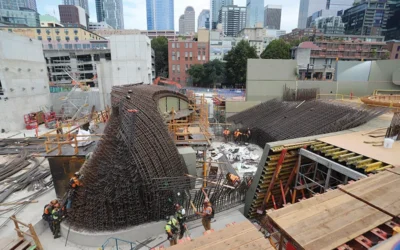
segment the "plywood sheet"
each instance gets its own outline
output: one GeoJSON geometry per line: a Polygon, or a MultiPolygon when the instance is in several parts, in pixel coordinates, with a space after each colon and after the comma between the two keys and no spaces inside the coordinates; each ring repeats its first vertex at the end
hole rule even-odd
{"type": "Polygon", "coordinates": [[[387,171],[400,175],[400,167],[396,167],[396,168],[387,169],[387,171]]]}
{"type": "Polygon", "coordinates": [[[339,187],[339,189],[377,208],[394,217],[400,216],[400,175],[388,171],[384,171],[384,172],[377,174],[359,181],[354,182],[354,183],[339,187]]]}
{"type": "MultiPolygon", "coordinates": [[[[391,165],[400,167],[400,141],[396,141],[391,149],[387,149],[382,146],[373,146],[369,144],[364,143],[364,141],[383,141],[383,137],[379,138],[373,138],[368,136],[367,133],[372,131],[360,131],[362,132],[349,133],[335,136],[320,138],[319,141],[325,142],[330,144],[371,158],[391,165]]],[[[382,132],[384,135],[385,131],[382,132]]]]}
{"type": "Polygon", "coordinates": [[[239,223],[233,226],[227,227],[219,231],[194,239],[190,242],[185,242],[169,248],[169,249],[173,250],[196,249],[206,250],[227,249],[243,249],[241,250],[250,249],[256,249],[273,250],[273,248],[270,244],[268,240],[264,238],[264,235],[257,230],[257,228],[248,221],[244,221],[246,222],[239,223]]]}
{"type": "Polygon", "coordinates": [[[390,220],[390,216],[347,194],[339,190],[329,191],[329,192],[289,206],[278,210],[266,213],[274,222],[280,228],[300,245],[305,249],[313,250],[332,249],[339,246],[360,235],[390,220]]]}

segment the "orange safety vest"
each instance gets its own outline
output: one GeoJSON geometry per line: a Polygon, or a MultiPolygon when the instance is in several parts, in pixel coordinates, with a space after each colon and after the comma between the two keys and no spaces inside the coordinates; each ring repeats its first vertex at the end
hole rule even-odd
{"type": "Polygon", "coordinates": [[[223,134],[224,132],[224,135],[229,135],[230,133],[230,131],[228,130],[224,130],[223,134]]]}
{"type": "Polygon", "coordinates": [[[237,137],[241,134],[239,131],[235,131],[234,136],[237,137]]]}
{"type": "Polygon", "coordinates": [[[44,214],[49,215],[50,215],[51,212],[49,211],[53,208],[49,205],[47,206],[46,206],[44,210],[44,214]]]}
{"type": "Polygon", "coordinates": [[[74,177],[71,178],[70,183],[70,184],[72,188],[76,188],[77,186],[81,186],[81,184],[78,178],[74,176],[74,177]]]}
{"type": "Polygon", "coordinates": [[[240,178],[239,177],[232,174],[230,176],[230,180],[234,183],[240,180],[240,178]]]}

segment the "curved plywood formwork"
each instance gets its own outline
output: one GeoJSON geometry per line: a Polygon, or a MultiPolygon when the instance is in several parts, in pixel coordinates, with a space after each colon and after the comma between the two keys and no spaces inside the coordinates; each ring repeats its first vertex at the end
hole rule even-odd
{"type": "Polygon", "coordinates": [[[72,209],[69,218],[72,226],[76,228],[97,231],[105,231],[121,229],[143,223],[162,219],[171,212],[172,206],[170,202],[173,194],[166,189],[158,190],[159,183],[155,183],[155,178],[184,176],[187,172],[183,162],[168,131],[158,106],[160,98],[167,97],[177,97],[187,102],[187,97],[162,87],[145,85],[127,85],[114,87],[111,95],[112,99],[112,114],[104,132],[103,136],[91,158],[81,170],[83,186],[79,188],[75,194],[72,209]]]}
{"type": "Polygon", "coordinates": [[[374,96],[370,96],[362,97],[361,100],[364,103],[373,106],[380,106],[389,107],[400,108],[400,95],[372,95],[374,96]]]}

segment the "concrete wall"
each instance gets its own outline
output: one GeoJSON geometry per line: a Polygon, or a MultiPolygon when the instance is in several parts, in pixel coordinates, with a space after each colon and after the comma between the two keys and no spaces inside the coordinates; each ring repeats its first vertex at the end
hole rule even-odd
{"type": "Polygon", "coordinates": [[[360,82],[364,82],[368,81],[370,72],[371,65],[371,61],[362,62],[358,61],[341,61],[336,64],[335,71],[335,81],[345,81],[360,82]]]}
{"type": "MultiPolygon", "coordinates": [[[[104,110],[105,106],[101,104],[100,96],[100,92],[98,88],[91,88],[91,91],[85,91],[85,92],[78,90],[71,94],[71,99],[80,99],[83,101],[87,98],[89,106],[88,105],[89,112],[91,109],[93,105],[97,111],[104,110]]],[[[51,93],[50,96],[51,101],[51,105],[56,113],[60,113],[62,107],[64,103],[60,98],[64,97],[70,92],[61,92],[57,93],[51,93]]]]}
{"type": "Polygon", "coordinates": [[[285,84],[287,87],[294,88],[296,85],[296,76],[295,74],[297,66],[297,62],[294,60],[276,60],[254,59],[249,59],[247,65],[246,99],[248,101],[267,101],[276,98],[281,98],[285,84]]]}
{"type": "Polygon", "coordinates": [[[261,103],[261,101],[247,101],[243,102],[233,101],[226,101],[225,104],[225,112],[228,113],[234,113],[241,112],[252,107],[257,105],[261,103]]]}
{"type": "Polygon", "coordinates": [[[6,32],[0,32],[0,81],[4,94],[0,96],[0,130],[13,131],[19,130],[25,127],[23,116],[28,113],[40,111],[41,107],[45,106],[50,107],[50,96],[48,84],[46,65],[43,55],[42,45],[40,41],[6,32]]]}

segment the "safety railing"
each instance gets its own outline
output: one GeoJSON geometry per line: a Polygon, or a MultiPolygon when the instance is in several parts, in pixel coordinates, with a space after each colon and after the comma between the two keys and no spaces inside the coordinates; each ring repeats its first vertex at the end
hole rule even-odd
{"type": "Polygon", "coordinates": [[[44,249],[40,241],[32,224],[26,224],[18,220],[17,220],[15,215],[13,215],[9,218],[14,221],[15,226],[15,230],[17,233],[18,237],[23,238],[25,237],[23,236],[28,236],[32,238],[35,243],[36,249],[38,250],[42,250],[44,249]],[[29,229],[29,233],[26,232],[21,230],[19,225],[21,225],[28,228],[29,229]]]}
{"type": "Polygon", "coordinates": [[[110,250],[108,249],[115,250],[125,250],[130,249],[128,250],[133,250],[137,249],[137,244],[133,242],[128,241],[112,237],[109,237],[101,247],[102,250],[110,250]]]}

